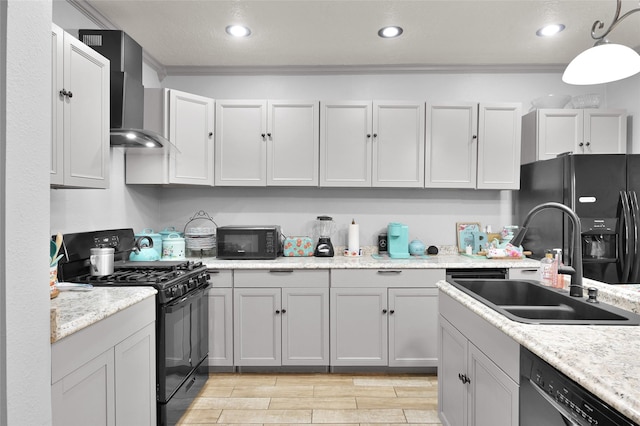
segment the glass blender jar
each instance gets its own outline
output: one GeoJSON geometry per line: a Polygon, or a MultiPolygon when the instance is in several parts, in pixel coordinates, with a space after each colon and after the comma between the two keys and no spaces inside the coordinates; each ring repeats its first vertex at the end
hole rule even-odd
{"type": "Polygon", "coordinates": [[[335,224],[331,216],[318,216],[316,220],[316,230],[319,235],[319,239],[314,252],[314,256],[319,257],[334,257],[334,249],[330,238],[334,228],[335,224]]]}

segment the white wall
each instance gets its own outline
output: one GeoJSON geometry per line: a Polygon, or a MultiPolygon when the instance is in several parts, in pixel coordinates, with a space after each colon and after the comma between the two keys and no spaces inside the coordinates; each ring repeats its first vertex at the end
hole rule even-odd
{"type": "Polygon", "coordinates": [[[128,228],[143,229],[155,220],[159,207],[159,188],[144,186],[125,186],[124,155],[124,148],[111,148],[110,185],[109,189],[50,189],[51,202],[50,206],[51,230],[51,236],[58,232],[67,233],[89,231],[103,229],[128,228]]]}
{"type": "Polygon", "coordinates": [[[605,86],[584,87],[567,85],[562,82],[560,73],[516,73],[506,74],[484,73],[475,74],[465,73],[409,73],[407,74],[321,75],[251,76],[168,76],[162,81],[163,87],[169,87],[220,99],[227,98],[254,99],[303,99],[338,100],[344,99],[423,100],[430,102],[489,101],[522,102],[524,112],[528,111],[533,99],[550,93],[574,95],[586,93],[602,93],[606,104],[605,86]]]}
{"type": "Polygon", "coordinates": [[[0,109],[4,126],[0,146],[2,153],[0,200],[1,212],[0,233],[3,237],[0,265],[0,313],[3,317],[0,339],[3,352],[0,356],[3,374],[0,374],[0,425],[47,425],[51,423],[51,384],[48,265],[49,218],[46,213],[49,205],[49,177],[51,132],[51,0],[3,0],[1,7],[6,20],[0,28],[0,34],[3,46],[1,66],[5,77],[0,109]]]}
{"type": "Polygon", "coordinates": [[[636,129],[634,132],[634,124],[640,125],[640,73],[627,79],[609,84],[607,86],[607,95],[609,102],[617,108],[623,108],[627,110],[629,116],[628,123],[628,137],[629,141],[628,150],[629,153],[640,153],[640,131],[636,129]]]}
{"type": "MultiPolygon", "coordinates": [[[[508,219],[502,219],[500,191],[387,189],[283,188],[224,188],[196,189],[173,188],[162,190],[159,229],[169,226],[183,227],[196,211],[203,210],[209,213],[218,225],[241,224],[265,225],[274,224],[282,225],[285,235],[313,235],[313,224],[317,216],[325,214],[333,217],[338,227],[332,241],[337,245],[346,245],[347,226],[354,218],[360,225],[360,235],[361,245],[376,245],[378,233],[385,231],[388,222],[396,221],[408,224],[411,239],[417,238],[429,245],[455,244],[455,223],[470,221],[491,225],[495,229],[508,223],[508,219]]],[[[195,226],[207,223],[200,220],[192,222],[195,226]]]]}

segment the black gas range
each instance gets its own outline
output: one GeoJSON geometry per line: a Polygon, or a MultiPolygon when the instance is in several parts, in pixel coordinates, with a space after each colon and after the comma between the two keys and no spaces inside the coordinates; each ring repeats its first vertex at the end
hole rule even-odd
{"type": "Polygon", "coordinates": [[[181,297],[198,288],[208,285],[207,267],[200,262],[186,261],[131,262],[127,261],[114,262],[114,273],[102,276],[93,276],[89,273],[73,277],[73,282],[89,283],[95,286],[152,286],[158,290],[157,301],[161,304],[166,304],[181,297]]]}
{"type": "Polygon", "coordinates": [[[114,229],[63,235],[62,253],[64,257],[59,264],[59,281],[85,283],[103,287],[116,286],[120,287],[153,286],[158,292],[156,296],[156,378],[157,400],[157,426],[175,425],[208,379],[208,299],[209,277],[206,266],[201,263],[187,260],[170,261],[138,262],[127,260],[135,243],[133,229],[114,229]],[[90,249],[96,247],[114,247],[114,270],[112,274],[101,276],[92,275],[90,268],[90,249]]]}

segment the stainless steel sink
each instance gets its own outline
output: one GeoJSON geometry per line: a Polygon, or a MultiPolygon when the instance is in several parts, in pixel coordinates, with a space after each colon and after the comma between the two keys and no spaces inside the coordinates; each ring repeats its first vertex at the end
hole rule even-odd
{"type": "Polygon", "coordinates": [[[530,280],[490,279],[465,279],[449,278],[448,282],[462,291],[512,320],[525,323],[542,324],[640,325],[640,316],[613,306],[602,303],[589,303],[583,298],[572,297],[565,293],[543,286],[539,282],[530,280]]]}

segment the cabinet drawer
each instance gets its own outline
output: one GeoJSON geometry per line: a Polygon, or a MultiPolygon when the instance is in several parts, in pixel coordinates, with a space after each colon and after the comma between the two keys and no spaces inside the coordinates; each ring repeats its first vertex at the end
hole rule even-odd
{"type": "Polygon", "coordinates": [[[279,269],[276,268],[268,270],[234,270],[234,287],[328,287],[329,283],[329,270],[307,270],[279,269]]]}
{"type": "Polygon", "coordinates": [[[233,274],[232,270],[222,270],[210,269],[206,271],[210,276],[209,282],[211,283],[212,287],[223,288],[232,287],[233,281],[233,274]]]}
{"type": "Polygon", "coordinates": [[[437,282],[445,279],[445,269],[353,269],[337,270],[335,269],[331,271],[331,287],[373,287],[377,286],[390,287],[436,287],[437,282]]]}

